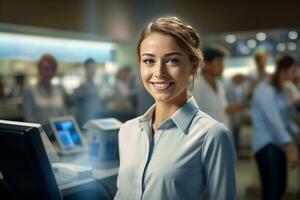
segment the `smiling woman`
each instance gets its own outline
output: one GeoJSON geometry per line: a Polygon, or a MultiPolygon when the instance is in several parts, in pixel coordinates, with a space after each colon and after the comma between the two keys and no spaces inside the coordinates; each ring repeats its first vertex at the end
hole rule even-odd
{"type": "Polygon", "coordinates": [[[154,199],[159,200],[172,199],[187,199],[192,200],[206,197],[210,200],[235,199],[236,197],[234,166],[235,166],[235,155],[231,135],[226,127],[199,110],[198,106],[193,97],[189,96],[187,88],[189,83],[197,73],[203,61],[201,51],[199,50],[200,42],[198,35],[192,27],[183,23],[177,17],[163,17],[148,25],[143,31],[137,47],[141,78],[144,86],[154,99],[156,103],[143,115],[127,122],[120,128],[119,137],[120,165],[117,185],[119,189],[114,199],[154,199]]]}
{"type": "Polygon", "coordinates": [[[155,101],[162,103],[181,105],[187,100],[187,93],[186,91],[188,83],[190,77],[194,72],[196,68],[189,59],[187,54],[178,46],[175,40],[171,36],[165,35],[158,33],[154,33],[149,36],[142,41],[140,51],[141,57],[140,68],[141,72],[141,76],[145,87],[150,94],[154,97],[155,101]]]}

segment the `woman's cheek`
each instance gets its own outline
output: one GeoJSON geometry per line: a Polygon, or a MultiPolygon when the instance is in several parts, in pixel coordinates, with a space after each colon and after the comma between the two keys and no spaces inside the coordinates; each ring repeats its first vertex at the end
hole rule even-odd
{"type": "Polygon", "coordinates": [[[149,68],[144,67],[142,68],[141,69],[141,76],[143,80],[147,80],[151,75],[151,69],[149,68]]]}

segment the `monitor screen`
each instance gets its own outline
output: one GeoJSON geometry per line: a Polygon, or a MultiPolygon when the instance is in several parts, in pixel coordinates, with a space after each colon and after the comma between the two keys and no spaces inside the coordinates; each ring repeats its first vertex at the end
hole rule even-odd
{"type": "Polygon", "coordinates": [[[76,146],[81,146],[82,144],[82,142],[78,132],[75,127],[74,122],[70,120],[64,120],[60,121],[55,121],[54,123],[55,131],[56,131],[61,142],[64,148],[68,149],[69,148],[73,148],[76,146]]]}
{"type": "Polygon", "coordinates": [[[66,155],[76,153],[84,152],[86,149],[86,143],[85,145],[84,139],[76,121],[73,116],[65,116],[61,117],[54,117],[50,119],[50,123],[58,146],[56,147],[60,147],[57,150],[59,154],[66,155]]]}
{"type": "Polygon", "coordinates": [[[0,199],[34,199],[51,200],[62,199],[49,161],[40,134],[42,130],[40,125],[36,124],[15,122],[0,120],[0,195],[0,199]]]}

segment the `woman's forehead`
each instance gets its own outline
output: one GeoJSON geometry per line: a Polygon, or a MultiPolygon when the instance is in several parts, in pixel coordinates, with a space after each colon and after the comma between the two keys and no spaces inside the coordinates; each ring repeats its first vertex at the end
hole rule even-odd
{"type": "Polygon", "coordinates": [[[141,54],[146,53],[155,53],[164,52],[164,53],[168,52],[172,52],[174,51],[179,52],[183,52],[183,51],[176,41],[175,38],[169,35],[158,33],[152,33],[142,41],[140,49],[140,52],[141,54]]]}

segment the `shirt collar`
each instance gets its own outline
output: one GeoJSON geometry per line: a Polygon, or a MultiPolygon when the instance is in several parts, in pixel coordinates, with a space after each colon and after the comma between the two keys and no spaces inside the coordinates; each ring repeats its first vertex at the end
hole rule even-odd
{"type": "Polygon", "coordinates": [[[154,104],[140,117],[140,121],[141,123],[145,122],[149,122],[147,121],[151,120],[153,114],[155,109],[155,104],[154,104]]]}
{"type": "MultiPolygon", "coordinates": [[[[199,108],[194,98],[195,97],[190,97],[187,102],[176,111],[170,118],[174,123],[183,133],[187,134],[189,127],[196,113],[198,112],[199,108]]],[[[154,103],[145,113],[145,114],[140,117],[140,123],[148,123],[150,119],[151,120],[153,113],[155,109],[155,105],[154,103]]]]}
{"type": "Polygon", "coordinates": [[[187,102],[174,113],[171,117],[171,118],[176,125],[183,133],[187,134],[191,123],[196,113],[198,112],[199,108],[194,98],[195,97],[190,97],[187,102]]]}

